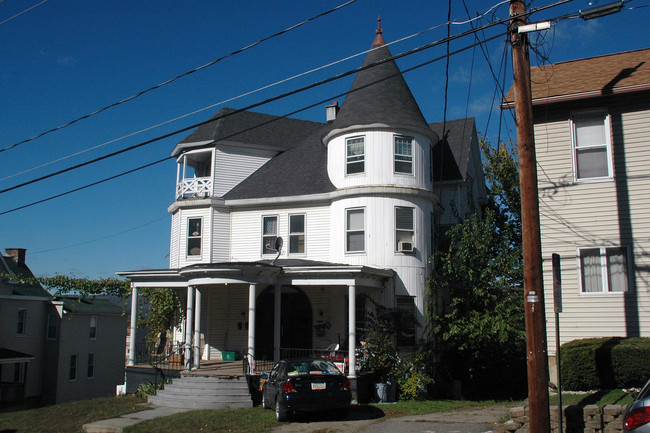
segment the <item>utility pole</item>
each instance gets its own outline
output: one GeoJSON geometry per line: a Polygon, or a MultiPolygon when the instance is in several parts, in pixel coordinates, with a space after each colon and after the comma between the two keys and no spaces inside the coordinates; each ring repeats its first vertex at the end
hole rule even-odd
{"type": "Polygon", "coordinates": [[[518,26],[526,24],[524,0],[510,0],[510,24],[514,85],[515,117],[516,121],[520,176],[523,254],[524,262],[524,289],[529,407],[530,433],[550,433],[549,399],[548,392],[548,363],[542,269],[540,224],[536,160],[533,127],[532,101],[530,75],[529,49],[526,33],[518,33],[518,26]]]}

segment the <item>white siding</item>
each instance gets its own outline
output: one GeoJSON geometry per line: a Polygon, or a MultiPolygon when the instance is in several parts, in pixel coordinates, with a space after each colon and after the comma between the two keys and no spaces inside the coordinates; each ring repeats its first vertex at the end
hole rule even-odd
{"type": "Polygon", "coordinates": [[[274,258],[275,254],[262,257],[262,216],[278,216],[278,235],[282,237],[284,241],[281,258],[287,258],[289,249],[288,220],[289,214],[306,214],[305,248],[306,254],[295,256],[300,259],[329,261],[329,208],[325,206],[307,206],[303,207],[272,207],[262,210],[252,210],[232,211],[232,260],[245,261],[252,261],[264,258],[274,258]]]}
{"type": "Polygon", "coordinates": [[[213,209],[212,212],[212,251],[211,249],[212,262],[224,262],[229,260],[230,254],[230,213],[224,209],[213,209]]]}
{"type": "Polygon", "coordinates": [[[176,211],[172,216],[171,228],[170,249],[170,268],[173,269],[179,267],[179,257],[180,253],[179,246],[180,238],[179,240],[180,232],[180,211],[176,211]]]}
{"type": "Polygon", "coordinates": [[[214,195],[218,197],[222,196],[268,161],[272,157],[278,153],[265,150],[261,150],[223,146],[219,146],[216,151],[216,159],[214,181],[214,195]]]}
{"type": "Polygon", "coordinates": [[[178,222],[179,237],[178,258],[178,267],[182,267],[199,263],[210,263],[211,255],[210,257],[211,234],[210,228],[212,225],[211,216],[211,212],[209,208],[200,208],[198,209],[181,209],[178,213],[180,214],[178,222]],[[187,240],[188,218],[203,218],[202,227],[202,236],[201,255],[196,257],[187,257],[187,240]]]}
{"type": "Polygon", "coordinates": [[[650,336],[650,303],[648,271],[650,267],[650,227],[648,191],[648,162],[650,158],[649,140],[650,136],[650,109],[638,109],[634,97],[627,96],[624,104],[605,106],[611,116],[613,148],[618,149],[615,153],[615,181],[580,184],[573,184],[571,137],[567,111],[546,113],[544,123],[536,124],[535,129],[540,197],[540,210],[549,352],[555,354],[555,317],[553,311],[551,261],[551,253],[561,254],[563,311],[560,315],[561,343],[575,339],[604,336],[632,336],[637,331],[643,336],[650,336]],[[577,260],[577,247],[621,245],[630,247],[631,255],[628,259],[633,265],[632,292],[627,297],[620,293],[585,295],[580,293],[577,260]]]}

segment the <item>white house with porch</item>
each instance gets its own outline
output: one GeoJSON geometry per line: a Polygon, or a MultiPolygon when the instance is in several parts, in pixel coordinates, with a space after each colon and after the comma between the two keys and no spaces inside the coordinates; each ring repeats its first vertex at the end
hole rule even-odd
{"type": "MultiPolygon", "coordinates": [[[[374,303],[414,314],[420,323],[424,322],[425,288],[439,234],[462,216],[483,205],[486,193],[476,129],[472,118],[428,124],[382,38],[381,28],[343,104],[328,106],[326,124],[225,108],[179,143],[172,152],[178,163],[175,201],[168,208],[172,216],[169,269],[118,272],[131,280],[135,302],[141,287],[172,288],[181,291],[185,300],[185,319],[182,337],[186,369],[200,369],[203,361],[221,359],[224,353],[234,352],[250,360],[276,360],[302,350],[322,349],[337,344],[345,351],[348,364],[354,366],[358,335],[374,303]]],[[[423,330],[411,321],[394,337],[401,350],[412,349],[423,330]]],[[[138,332],[132,319],[131,336],[138,332]]],[[[133,346],[129,363],[135,363],[133,346]]],[[[354,378],[354,367],[347,372],[354,378]]]]}

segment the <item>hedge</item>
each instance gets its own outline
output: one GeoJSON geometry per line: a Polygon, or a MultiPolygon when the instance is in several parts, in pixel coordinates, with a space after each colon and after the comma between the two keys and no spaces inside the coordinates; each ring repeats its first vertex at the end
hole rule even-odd
{"type": "Polygon", "coordinates": [[[605,338],[594,338],[570,341],[561,346],[561,372],[562,388],[571,391],[605,390],[638,387],[642,387],[650,377],[650,338],[637,337],[633,338],[609,337],[605,338]]]}

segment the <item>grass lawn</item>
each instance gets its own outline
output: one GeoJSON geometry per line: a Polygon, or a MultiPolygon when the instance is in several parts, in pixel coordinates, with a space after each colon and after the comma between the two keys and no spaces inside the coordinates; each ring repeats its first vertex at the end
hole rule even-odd
{"type": "MultiPolygon", "coordinates": [[[[610,404],[626,406],[627,404],[631,403],[638,392],[638,390],[613,390],[609,391],[601,391],[585,393],[572,393],[562,392],[562,406],[573,405],[579,405],[583,406],[593,404],[595,404],[601,407],[610,404]]],[[[551,406],[557,406],[558,402],[558,395],[553,393],[549,397],[551,406]]]]}
{"type": "Polygon", "coordinates": [[[5,431],[19,433],[73,433],[82,432],[82,425],[94,421],[118,417],[124,414],[136,412],[147,408],[137,405],[146,401],[145,399],[132,396],[122,396],[93,399],[49,406],[41,408],[4,413],[0,413],[0,432],[5,431]]]}
{"type": "MultiPolygon", "coordinates": [[[[257,407],[249,409],[223,410],[207,410],[193,411],[139,423],[125,429],[125,433],[169,433],[173,432],[184,433],[250,432],[257,433],[269,432],[278,425],[273,411],[257,407]]],[[[402,401],[395,404],[375,405],[367,405],[355,407],[354,412],[367,415],[369,419],[387,418],[430,413],[470,407],[481,407],[495,405],[494,401],[479,402],[457,401],[402,401]]]]}
{"type": "MultiPolygon", "coordinates": [[[[18,433],[38,432],[43,433],[79,433],[83,424],[110,418],[146,409],[146,406],[138,406],[145,400],[131,396],[88,400],[16,412],[0,413],[0,432],[7,431],[18,433]]],[[[269,432],[279,424],[275,420],[273,411],[258,407],[247,409],[225,410],[198,410],[142,422],[124,430],[129,433],[140,433],[153,432],[157,433],[212,432],[247,432],[258,433],[269,432]]],[[[519,404],[515,402],[437,400],[439,401],[401,401],[395,404],[359,406],[354,410],[371,419],[376,419],[415,415],[473,407],[485,407],[497,404],[512,406],[519,404]]],[[[563,394],[563,405],[580,404],[618,404],[625,405],[632,401],[635,392],[626,392],[618,390],[585,394],[563,394]]],[[[557,396],[551,396],[551,405],[557,405],[557,396]]]]}

